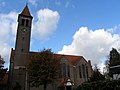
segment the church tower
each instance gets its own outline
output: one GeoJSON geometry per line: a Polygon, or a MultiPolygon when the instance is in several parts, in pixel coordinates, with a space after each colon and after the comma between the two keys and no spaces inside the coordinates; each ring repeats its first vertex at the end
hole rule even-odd
{"type": "Polygon", "coordinates": [[[20,15],[19,13],[18,19],[18,23],[17,34],[16,38],[15,51],[15,60],[14,64],[18,66],[18,65],[22,66],[20,65],[25,65],[25,62],[27,57],[26,57],[29,52],[30,46],[30,42],[31,30],[32,18],[33,18],[30,13],[27,5],[26,5],[22,12],[21,13],[20,15]]]}
{"type": "Polygon", "coordinates": [[[27,82],[26,67],[26,63],[27,61],[29,56],[30,42],[31,31],[32,19],[33,17],[31,15],[27,5],[26,5],[23,10],[18,16],[18,22],[17,33],[16,37],[15,50],[12,49],[11,55],[12,55],[14,56],[11,56],[12,59],[10,63],[10,90],[27,90],[27,85],[28,87],[27,82]],[[18,87],[19,89],[16,88],[18,87]],[[14,55],[13,54],[14,51],[14,55]]]}

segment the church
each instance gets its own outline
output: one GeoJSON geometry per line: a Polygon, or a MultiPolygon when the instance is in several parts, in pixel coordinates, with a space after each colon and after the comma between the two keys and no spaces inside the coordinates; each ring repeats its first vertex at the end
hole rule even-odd
{"type": "MultiPolygon", "coordinates": [[[[37,88],[35,87],[31,87],[29,82],[27,81],[29,80],[28,76],[29,76],[27,72],[26,65],[29,59],[30,60],[34,60],[34,58],[30,59],[32,57],[38,53],[39,52],[34,52],[30,51],[30,43],[31,33],[32,21],[33,17],[32,17],[28,7],[27,4],[22,11],[18,16],[18,22],[16,38],[15,48],[13,49],[12,47],[11,52],[10,60],[9,75],[9,90],[43,90],[43,86],[41,84],[41,86],[37,88]],[[17,88],[19,89],[16,89],[17,88]]],[[[55,54],[55,57],[60,60],[61,64],[63,64],[61,68],[61,72],[64,72],[61,78],[57,79],[53,84],[49,84],[47,88],[47,90],[67,90],[67,85],[70,85],[72,89],[73,88],[78,86],[82,83],[86,81],[88,81],[91,76],[93,72],[90,60],[86,60],[83,56],[65,55],[59,54],[55,54]]]]}

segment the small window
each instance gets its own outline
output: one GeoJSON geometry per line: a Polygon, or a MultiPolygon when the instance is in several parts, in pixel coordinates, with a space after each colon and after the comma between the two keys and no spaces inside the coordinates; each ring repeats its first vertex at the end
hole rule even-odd
{"type": "Polygon", "coordinates": [[[26,22],[26,26],[29,26],[29,20],[27,18],[26,22]]]}
{"type": "Polygon", "coordinates": [[[22,19],[21,25],[23,25],[24,27],[25,23],[25,19],[22,19]]]}
{"type": "Polygon", "coordinates": [[[22,37],[22,40],[24,40],[24,37],[22,37]]]}
{"type": "Polygon", "coordinates": [[[23,48],[22,47],[21,52],[23,52],[23,48]]]}

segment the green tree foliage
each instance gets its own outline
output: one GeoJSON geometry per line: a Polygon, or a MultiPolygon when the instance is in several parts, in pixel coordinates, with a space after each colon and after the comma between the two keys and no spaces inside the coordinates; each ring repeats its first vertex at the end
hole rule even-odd
{"type": "Polygon", "coordinates": [[[2,80],[5,75],[7,71],[7,68],[4,68],[4,66],[5,60],[4,62],[3,57],[2,59],[0,55],[0,82],[2,80]]]}
{"type": "Polygon", "coordinates": [[[120,65],[120,55],[118,51],[114,48],[112,48],[111,52],[110,50],[109,59],[109,64],[108,62],[109,68],[111,66],[120,65]]]}
{"type": "Polygon", "coordinates": [[[120,53],[114,48],[113,47],[109,54],[108,59],[108,61],[107,59],[105,63],[106,65],[106,72],[107,70],[106,75],[109,80],[113,75],[113,74],[110,69],[111,65],[112,66],[120,65],[120,53]]]}
{"type": "Polygon", "coordinates": [[[105,80],[103,81],[98,81],[87,83],[89,82],[81,84],[76,90],[120,90],[120,80],[118,81],[112,80],[114,81],[105,80]]]}
{"type": "Polygon", "coordinates": [[[47,85],[51,83],[53,83],[54,79],[57,79],[59,74],[59,64],[58,59],[57,61],[54,57],[54,53],[50,51],[52,50],[51,49],[45,49],[40,52],[39,53],[39,54],[34,57],[35,59],[36,60],[32,60],[29,64],[28,67],[28,71],[30,83],[31,86],[35,87],[39,87],[40,85],[44,85],[44,90],[46,90],[47,85]]]}
{"type": "Polygon", "coordinates": [[[93,74],[90,79],[90,82],[96,81],[105,80],[105,79],[104,75],[101,74],[96,64],[93,71],[93,74]]]}

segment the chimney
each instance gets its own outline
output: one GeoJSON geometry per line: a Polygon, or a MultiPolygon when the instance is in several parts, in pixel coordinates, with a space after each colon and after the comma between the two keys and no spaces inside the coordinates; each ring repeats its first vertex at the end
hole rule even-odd
{"type": "Polygon", "coordinates": [[[88,60],[88,62],[91,66],[91,60],[88,60]]]}

